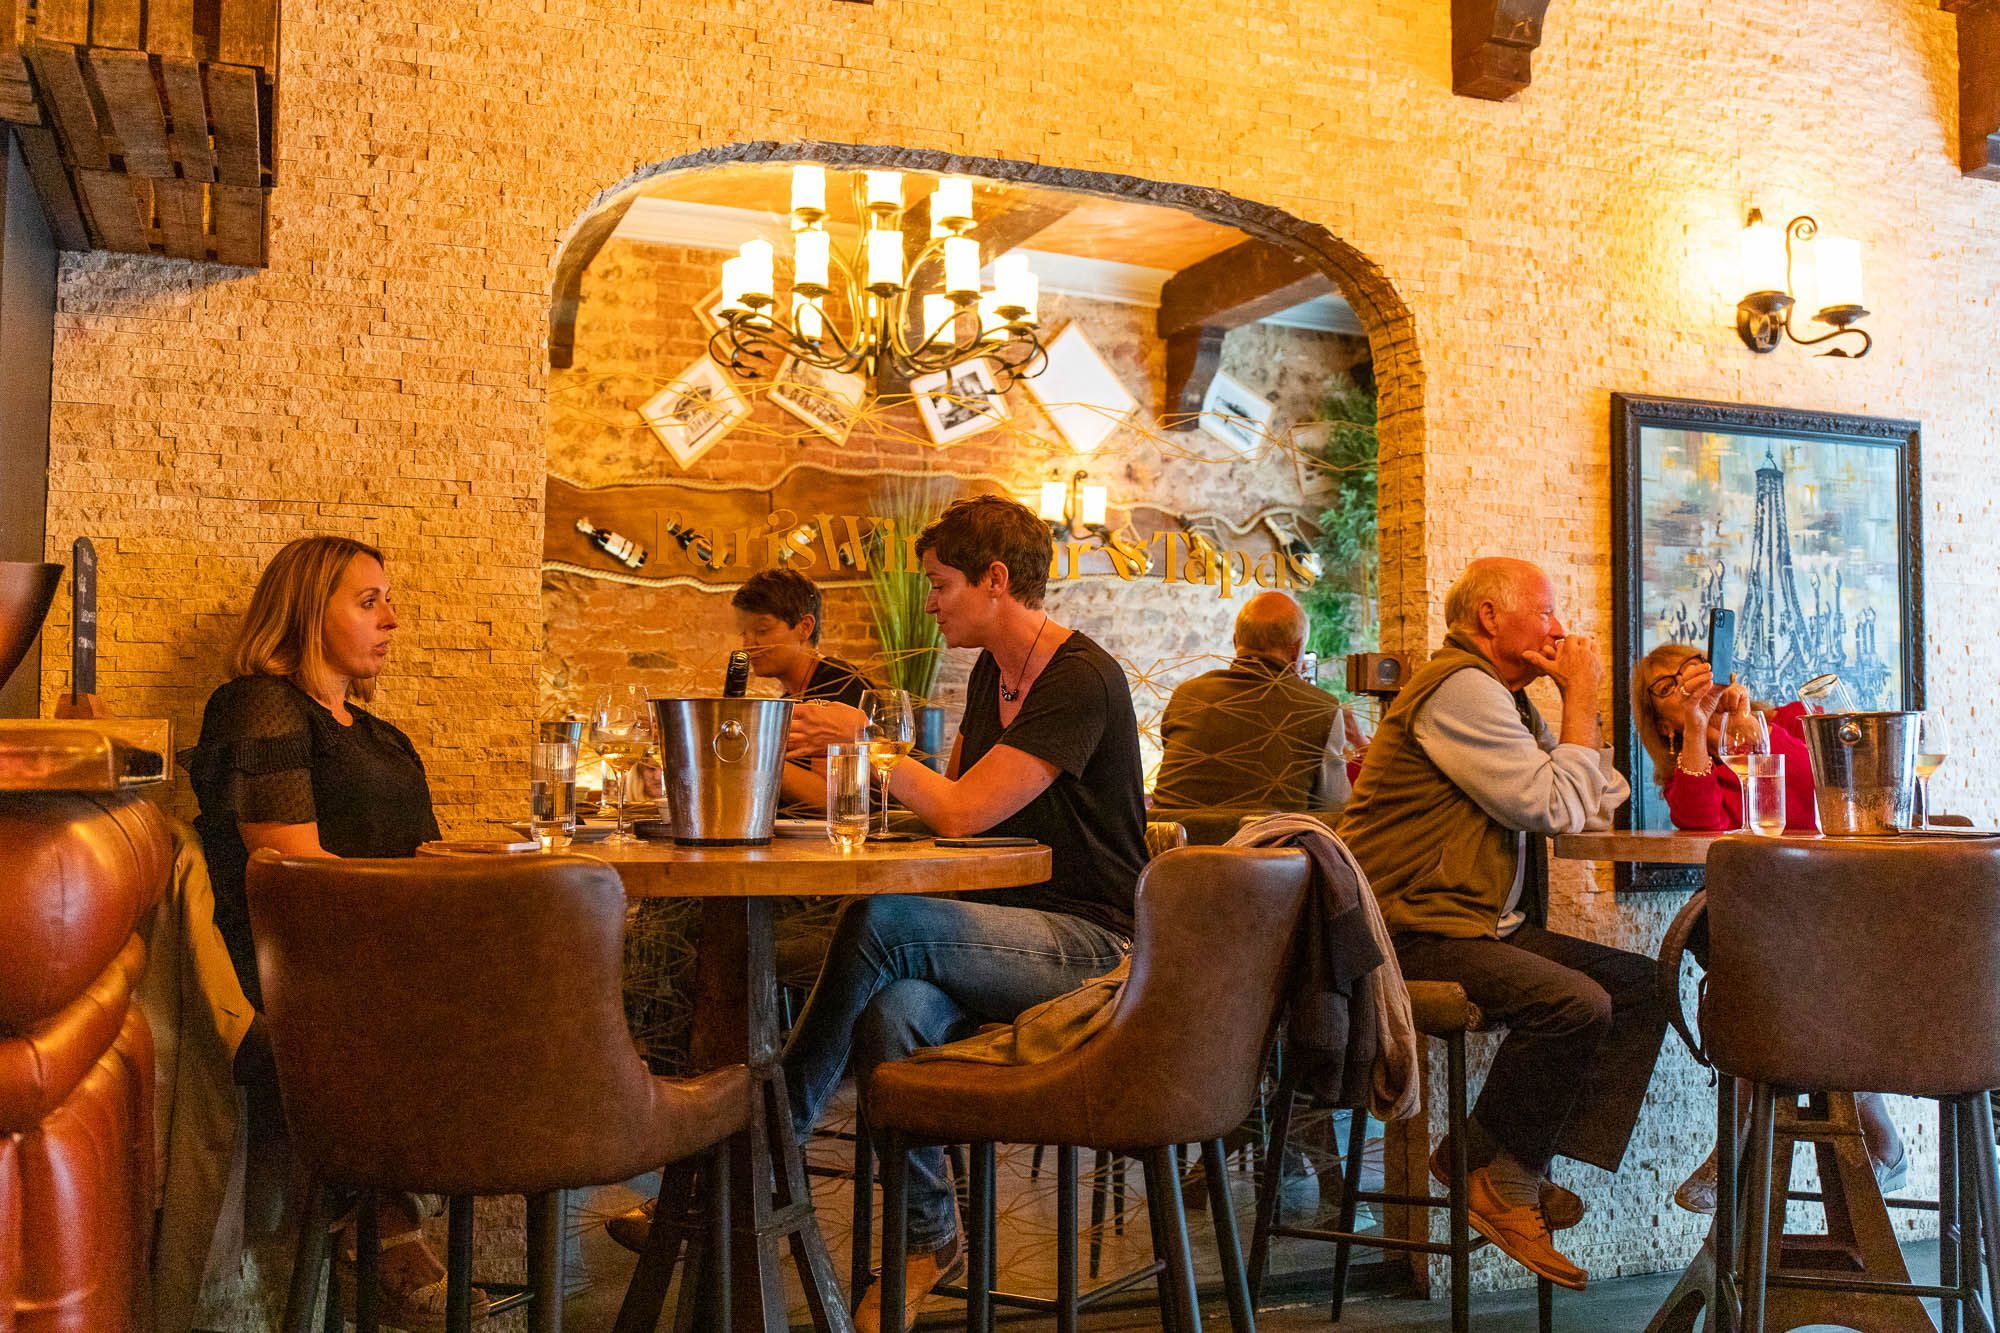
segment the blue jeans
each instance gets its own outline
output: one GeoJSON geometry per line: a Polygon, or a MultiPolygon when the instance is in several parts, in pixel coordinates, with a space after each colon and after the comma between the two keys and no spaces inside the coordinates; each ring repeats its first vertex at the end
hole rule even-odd
{"type": "MultiPolygon", "coordinates": [[[[796,1127],[803,1140],[849,1067],[861,1084],[875,1065],[971,1035],[984,1023],[1009,1022],[1021,1012],[1115,968],[1130,946],[1124,937],[1072,915],[941,898],[887,894],[854,900],[841,914],[823,968],[782,1058],[796,1127]]],[[[911,1251],[938,1250],[954,1239],[953,1196],[942,1149],[928,1148],[912,1153],[908,1197],[911,1251]]]]}

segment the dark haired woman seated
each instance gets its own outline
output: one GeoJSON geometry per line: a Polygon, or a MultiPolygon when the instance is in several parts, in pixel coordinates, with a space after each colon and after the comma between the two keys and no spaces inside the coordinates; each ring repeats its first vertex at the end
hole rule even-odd
{"type": "MultiPolygon", "coordinates": [[[[347,538],[320,536],[295,540],[278,552],[260,578],[230,655],[234,678],[214,691],[205,709],[200,740],[186,762],[200,809],[196,822],[214,887],[216,919],[248,999],[263,1007],[244,886],[248,854],[264,847],[289,856],[403,857],[439,834],[423,765],[405,733],[356,705],[371,698],[397,625],[382,555],[374,548],[347,538]]],[[[421,1200],[385,1202],[379,1218],[386,1320],[402,1328],[443,1328],[445,1271],[420,1234],[421,1200]]],[[[267,1104],[276,1085],[262,1023],[253,1026],[238,1056],[239,1074],[267,1104]]],[[[474,1305],[483,1313],[491,1303],[479,1292],[474,1305]]]]}

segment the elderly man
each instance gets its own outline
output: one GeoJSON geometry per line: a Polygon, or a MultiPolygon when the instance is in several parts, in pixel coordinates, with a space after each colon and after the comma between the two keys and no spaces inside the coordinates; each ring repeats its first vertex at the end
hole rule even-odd
{"type": "Polygon", "coordinates": [[[1348,795],[1343,711],[1335,699],[1302,679],[1295,671],[1309,631],[1306,614],[1289,595],[1273,591],[1250,598],[1239,613],[1234,626],[1235,657],[1228,667],[1202,674],[1179,685],[1170,699],[1160,726],[1164,754],[1154,794],[1155,809],[1250,806],[1289,811],[1340,805],[1348,795]]]}
{"type": "Polygon", "coordinates": [[[1468,1125],[1471,1224],[1527,1268],[1562,1285],[1581,1289],[1588,1275],[1555,1248],[1551,1233],[1581,1218],[1582,1202],[1547,1179],[1549,1163],[1558,1154],[1614,1171],[1623,1157],[1649,1082],[1665,1025],[1650,958],[1548,931],[1543,837],[1603,826],[1630,789],[1601,756],[1597,708],[1604,667],[1591,639],[1564,633],[1548,576],[1524,560],[1487,559],[1474,562],[1448,591],[1446,644],[1406,685],[1380,724],[1338,829],[1371,878],[1407,979],[1458,982],[1483,1013],[1508,1029],[1468,1125]],[[1528,699],[1525,687],[1544,674],[1556,682],[1563,706],[1553,734],[1528,699]]]}

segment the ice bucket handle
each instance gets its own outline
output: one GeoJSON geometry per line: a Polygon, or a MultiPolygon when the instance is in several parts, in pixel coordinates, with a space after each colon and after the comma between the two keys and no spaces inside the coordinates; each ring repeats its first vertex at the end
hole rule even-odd
{"type": "Polygon", "coordinates": [[[711,742],[711,748],[717,759],[724,764],[733,764],[741,761],[749,749],[749,738],[740,722],[730,719],[721,723],[711,742]],[[730,742],[731,752],[725,753],[725,741],[730,742]]]}
{"type": "Polygon", "coordinates": [[[1858,724],[1851,719],[1841,724],[1837,732],[1837,738],[1842,745],[1850,748],[1860,743],[1862,739],[1862,731],[1858,724]]]}

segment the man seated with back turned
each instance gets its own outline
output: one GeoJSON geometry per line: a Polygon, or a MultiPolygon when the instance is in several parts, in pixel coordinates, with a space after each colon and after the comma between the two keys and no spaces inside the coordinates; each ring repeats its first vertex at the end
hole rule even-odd
{"type": "MultiPolygon", "coordinates": [[[[1458,982],[1484,1015],[1508,1029],[1468,1123],[1469,1203],[1472,1226],[1535,1274],[1580,1290],[1588,1274],[1556,1249],[1550,1233],[1580,1221],[1582,1201],[1547,1178],[1550,1161],[1559,1154],[1612,1171],[1622,1160],[1649,1082],[1666,1023],[1650,958],[1549,931],[1544,837],[1603,827],[1630,787],[1601,760],[1597,704],[1603,674],[1599,652],[1588,637],[1565,635],[1548,576],[1525,560],[1483,559],[1471,564],[1446,595],[1446,644],[1400,691],[1376,733],[1337,829],[1372,881],[1406,979],[1458,982]],[[1526,697],[1526,686],[1543,674],[1554,679],[1563,701],[1559,729],[1553,734],[1526,697]]],[[[1432,1155],[1432,1173],[1444,1180],[1445,1146],[1432,1155]]]]}
{"type": "Polygon", "coordinates": [[[1286,593],[1271,591],[1252,597],[1239,612],[1234,629],[1235,658],[1228,666],[1184,681],[1172,694],[1160,724],[1164,753],[1153,800],[1156,810],[1249,806],[1286,811],[1339,806],[1347,797],[1349,784],[1343,752],[1346,741],[1344,711],[1335,699],[1296,674],[1309,627],[1305,612],[1286,593]]]}

